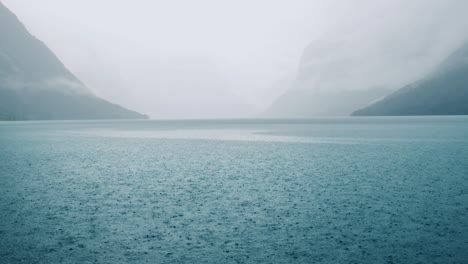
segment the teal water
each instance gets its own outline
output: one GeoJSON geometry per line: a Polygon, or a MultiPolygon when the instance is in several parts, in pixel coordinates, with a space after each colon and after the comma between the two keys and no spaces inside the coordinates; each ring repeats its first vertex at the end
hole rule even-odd
{"type": "Polygon", "coordinates": [[[468,117],[416,117],[388,118],[322,118],[305,120],[116,121],[10,122],[0,122],[0,263],[324,263],[468,263],[468,117]]]}

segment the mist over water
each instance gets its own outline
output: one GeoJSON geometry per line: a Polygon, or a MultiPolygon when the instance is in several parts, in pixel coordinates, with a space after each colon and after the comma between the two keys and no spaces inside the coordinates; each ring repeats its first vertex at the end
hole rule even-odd
{"type": "Polygon", "coordinates": [[[293,0],[289,1],[255,0],[224,1],[216,0],[131,1],[119,0],[41,1],[0,0],[0,263],[376,263],[465,263],[468,258],[468,75],[468,0],[293,0]]]}
{"type": "Polygon", "coordinates": [[[425,1],[421,0],[407,1],[234,1],[132,1],[48,1],[4,0],[5,5],[14,11],[31,32],[48,45],[72,72],[76,74],[95,94],[134,110],[148,114],[154,118],[195,118],[246,117],[261,114],[281,95],[293,86],[294,81],[308,63],[314,63],[313,76],[320,76],[320,82],[307,83],[296,88],[308,90],[338,91],[353,89],[364,90],[375,87],[392,90],[420,78],[457,47],[467,35],[468,23],[464,13],[468,8],[467,1],[425,1]]]}

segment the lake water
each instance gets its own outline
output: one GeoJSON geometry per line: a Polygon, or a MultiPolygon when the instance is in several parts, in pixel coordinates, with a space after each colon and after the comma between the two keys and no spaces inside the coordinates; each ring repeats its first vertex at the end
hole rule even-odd
{"type": "Polygon", "coordinates": [[[0,263],[120,263],[124,262],[145,263],[468,263],[468,117],[351,118],[321,118],[305,120],[111,121],[13,122],[0,122],[0,263]]]}

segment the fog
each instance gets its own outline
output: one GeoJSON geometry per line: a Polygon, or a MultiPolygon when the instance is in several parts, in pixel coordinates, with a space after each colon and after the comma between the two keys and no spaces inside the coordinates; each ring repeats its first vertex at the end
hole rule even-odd
{"type": "MultiPolygon", "coordinates": [[[[195,1],[185,0],[163,1],[84,0],[76,1],[50,0],[35,1],[25,0],[2,0],[4,4],[13,11],[32,33],[47,44],[68,68],[97,95],[126,107],[149,115],[153,118],[200,118],[245,117],[258,115],[290,87],[288,83],[296,78],[305,48],[318,43],[325,43],[329,53],[316,52],[318,57],[352,56],[360,64],[345,64],[355,72],[361,73],[352,79],[353,89],[368,88],[362,86],[387,84],[392,89],[429,71],[467,37],[468,21],[466,17],[468,1],[454,0],[373,1],[369,0],[290,0],[286,1],[248,0],[229,1],[203,0],[195,1]],[[380,75],[369,71],[369,67],[388,74],[380,75]]],[[[347,73],[347,67],[331,74],[339,80],[341,71],[347,73]]]]}

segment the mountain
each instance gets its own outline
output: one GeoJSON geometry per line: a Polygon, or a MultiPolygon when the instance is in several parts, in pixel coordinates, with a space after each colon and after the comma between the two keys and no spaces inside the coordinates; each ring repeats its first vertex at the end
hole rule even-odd
{"type": "Polygon", "coordinates": [[[381,100],[371,105],[356,111],[352,115],[359,116],[389,116],[412,115],[468,115],[468,42],[452,54],[431,73],[424,78],[400,89],[381,100]]]}
{"type": "Polygon", "coordinates": [[[294,117],[298,118],[302,117],[325,116],[343,116],[348,115],[354,110],[381,98],[390,92],[386,89],[376,89],[362,90],[348,90],[327,92],[323,91],[312,91],[304,89],[292,89],[288,91],[273,103],[266,115],[273,117],[294,117]]]}
{"type": "Polygon", "coordinates": [[[338,116],[349,115],[354,110],[365,106],[374,101],[382,98],[392,92],[383,85],[388,78],[388,71],[378,71],[388,65],[382,65],[382,59],[377,55],[378,51],[365,50],[369,53],[365,56],[356,52],[357,48],[352,39],[346,42],[323,39],[312,43],[305,49],[301,57],[299,67],[295,78],[284,94],[276,99],[264,115],[271,117],[302,117],[325,116],[338,116]]]}
{"type": "MultiPolygon", "coordinates": [[[[300,116],[304,117],[319,115],[350,115],[353,111],[363,108],[388,95],[407,84],[412,83],[429,74],[468,34],[468,20],[461,21],[457,11],[457,16],[447,16],[441,15],[447,11],[438,10],[433,14],[415,20],[413,10],[403,10],[397,5],[390,4],[383,9],[387,15],[390,10],[395,16],[391,15],[376,19],[364,16],[353,19],[351,23],[346,23],[324,33],[312,41],[304,50],[301,56],[293,85],[280,97],[271,106],[265,113],[269,116],[300,116]],[[434,16],[439,11],[440,15],[434,16]],[[394,22],[398,17],[398,23],[394,22]]],[[[458,10],[454,4],[454,11],[458,10]]]]}
{"type": "Polygon", "coordinates": [[[24,25],[19,21],[17,17],[0,2],[0,34],[1,38],[0,47],[0,120],[28,120],[53,119],[143,119],[148,117],[104,100],[94,96],[88,88],[66,68],[47,46],[28,32],[24,25]]]}

